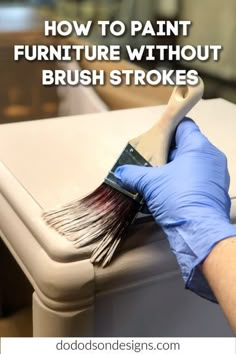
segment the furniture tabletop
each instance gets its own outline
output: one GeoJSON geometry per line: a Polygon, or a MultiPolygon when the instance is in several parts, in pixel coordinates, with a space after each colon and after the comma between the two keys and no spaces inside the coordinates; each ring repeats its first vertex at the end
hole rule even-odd
{"type": "MultiPolygon", "coordinates": [[[[93,114],[1,125],[0,130],[0,159],[10,170],[44,209],[52,208],[59,204],[76,199],[95,189],[102,181],[123,149],[127,141],[146,130],[154,123],[164,110],[165,106],[151,107],[93,114]]],[[[229,168],[231,177],[230,196],[236,197],[236,150],[235,141],[236,121],[235,117],[236,105],[219,99],[205,101],[201,101],[189,114],[199,125],[201,129],[212,142],[224,152],[228,158],[229,168]]]]}

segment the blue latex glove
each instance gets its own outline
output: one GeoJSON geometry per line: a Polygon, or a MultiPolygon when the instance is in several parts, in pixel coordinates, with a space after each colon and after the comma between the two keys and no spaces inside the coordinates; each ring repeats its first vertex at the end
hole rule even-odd
{"type": "Polygon", "coordinates": [[[236,235],[236,227],[230,224],[230,199],[228,193],[230,179],[227,167],[226,157],[202,135],[197,125],[191,120],[187,118],[178,126],[176,133],[176,148],[171,152],[169,164],[158,167],[141,167],[129,165],[122,166],[117,169],[115,174],[119,182],[125,187],[138,192],[143,195],[149,210],[153,215],[156,221],[160,225],[166,234],[172,250],[176,256],[187,288],[192,290],[202,296],[216,302],[216,300],[198,265],[205,259],[216,243],[225,238],[236,235]]]}

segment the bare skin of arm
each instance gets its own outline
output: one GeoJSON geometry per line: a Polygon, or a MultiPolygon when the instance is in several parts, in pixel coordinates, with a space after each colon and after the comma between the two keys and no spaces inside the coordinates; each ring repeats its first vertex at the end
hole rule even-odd
{"type": "Polygon", "coordinates": [[[202,265],[202,270],[212,289],[233,331],[236,335],[236,236],[223,240],[216,245],[205,260],[202,265]]]}

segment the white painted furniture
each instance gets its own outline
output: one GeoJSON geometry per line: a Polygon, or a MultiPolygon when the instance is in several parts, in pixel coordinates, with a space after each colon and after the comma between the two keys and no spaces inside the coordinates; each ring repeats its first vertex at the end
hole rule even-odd
{"type": "MultiPolygon", "coordinates": [[[[105,269],[93,266],[89,261],[90,247],[76,251],[71,243],[46,226],[41,218],[41,212],[90,192],[101,182],[128,139],[150,127],[164,109],[164,106],[154,107],[103,113],[4,125],[0,125],[0,223],[1,237],[34,288],[33,303],[33,324],[35,336],[224,336],[231,334],[219,307],[185,290],[175,259],[160,228],[153,221],[133,226],[121,253],[111,265],[105,269]]],[[[201,101],[190,114],[200,125],[204,133],[228,156],[231,179],[230,193],[232,198],[236,198],[236,146],[235,140],[236,124],[236,106],[220,99],[215,100],[201,101]]],[[[236,199],[232,199],[232,219],[236,221],[236,199]]]]}

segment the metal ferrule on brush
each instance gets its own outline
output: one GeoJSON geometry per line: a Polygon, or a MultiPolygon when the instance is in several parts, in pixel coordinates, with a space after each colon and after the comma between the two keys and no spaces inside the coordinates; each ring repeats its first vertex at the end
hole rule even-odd
{"type": "Polygon", "coordinates": [[[140,194],[133,191],[128,190],[122,187],[118,182],[114,174],[116,169],[120,166],[129,164],[133,165],[144,166],[151,166],[148,161],[145,160],[138,152],[134,147],[129,144],[127,144],[127,145],[106,178],[104,182],[108,185],[120,192],[128,196],[134,200],[141,205],[143,204],[143,198],[140,194]]]}

